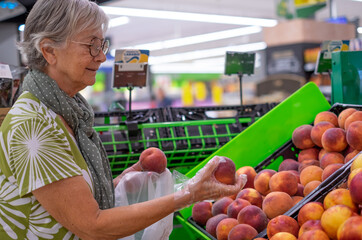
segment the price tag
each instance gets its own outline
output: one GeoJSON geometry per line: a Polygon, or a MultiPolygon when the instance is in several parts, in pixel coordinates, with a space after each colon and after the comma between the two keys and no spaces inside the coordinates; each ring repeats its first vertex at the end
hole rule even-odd
{"type": "Polygon", "coordinates": [[[0,78],[7,78],[12,79],[12,76],[11,71],[9,65],[3,64],[0,63],[0,78]]]}

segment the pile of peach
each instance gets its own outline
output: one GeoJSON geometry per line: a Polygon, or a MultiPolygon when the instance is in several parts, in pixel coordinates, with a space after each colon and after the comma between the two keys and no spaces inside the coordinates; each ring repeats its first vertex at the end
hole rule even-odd
{"type": "MultiPolygon", "coordinates": [[[[320,233],[316,233],[314,238],[308,235],[315,233],[304,234],[309,227],[302,227],[305,221],[298,221],[283,214],[311,192],[323,181],[344,164],[354,158],[362,149],[362,112],[348,107],[338,115],[328,111],[319,113],[315,118],[314,125],[303,125],[295,129],[292,136],[293,143],[300,151],[296,159],[285,159],[280,165],[278,171],[264,169],[258,173],[250,166],[241,167],[236,172],[240,174],[246,174],[248,178],[247,185],[235,196],[230,196],[219,199],[213,203],[209,202],[201,202],[194,205],[192,211],[193,220],[204,227],[209,234],[220,240],[253,239],[263,230],[267,229],[268,238],[273,240],[282,239],[327,239],[338,239],[327,230],[323,232],[328,238],[318,237],[320,233]]],[[[328,204],[315,203],[323,209],[327,214],[334,205],[341,205],[341,202],[326,203],[328,204]]],[[[348,207],[355,216],[359,210],[358,204],[362,204],[362,200],[353,203],[348,207]],[[356,208],[351,209],[352,204],[356,208]]],[[[362,173],[360,173],[360,182],[355,189],[359,187],[361,196],[357,196],[362,199],[362,173]]],[[[343,193],[352,195],[353,187],[351,186],[343,190],[343,193]]],[[[333,221],[334,217],[326,217],[326,222],[333,221]]],[[[333,228],[340,226],[332,222],[333,228]]],[[[362,153],[358,157],[361,161],[362,168],[362,153]]],[[[299,213],[302,219],[304,210],[299,213]]],[[[336,197],[325,197],[332,200],[336,197]]],[[[319,212],[316,210],[311,212],[313,214],[319,212]]],[[[361,228],[358,228],[361,234],[361,228]]]]}

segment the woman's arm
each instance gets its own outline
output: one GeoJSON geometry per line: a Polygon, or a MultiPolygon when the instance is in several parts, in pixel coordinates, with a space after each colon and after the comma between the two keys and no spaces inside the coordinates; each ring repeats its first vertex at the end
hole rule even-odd
{"type": "Polygon", "coordinates": [[[55,182],[33,191],[34,196],[41,204],[59,223],[82,239],[116,239],[133,234],[138,231],[143,229],[173,212],[179,207],[183,206],[182,202],[187,201],[187,196],[175,202],[173,194],[158,199],[132,205],[105,210],[100,210],[96,201],[91,193],[87,184],[81,175],[71,178],[65,179],[55,182]]]}
{"type": "Polygon", "coordinates": [[[218,163],[219,159],[214,158],[192,178],[184,190],[150,201],[104,210],[100,210],[87,184],[82,176],[78,176],[65,179],[52,183],[33,191],[33,194],[40,203],[59,223],[82,239],[116,239],[130,235],[145,228],[175,211],[193,203],[207,199],[215,199],[221,196],[232,195],[240,191],[246,182],[246,178],[238,177],[236,185],[223,185],[210,176],[218,163]]]}

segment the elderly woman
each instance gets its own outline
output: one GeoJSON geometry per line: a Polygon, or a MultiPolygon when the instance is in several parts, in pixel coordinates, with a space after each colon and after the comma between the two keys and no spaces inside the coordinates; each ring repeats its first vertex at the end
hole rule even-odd
{"type": "Polygon", "coordinates": [[[105,39],[105,32],[107,28],[107,17],[96,4],[87,0],[38,0],[27,17],[23,43],[19,44],[28,61],[29,72],[25,78],[23,87],[24,91],[13,106],[0,128],[0,212],[0,239],[116,239],[133,234],[143,229],[173,212],[198,201],[216,198],[237,193],[246,182],[239,176],[235,185],[223,185],[210,176],[221,158],[215,157],[191,179],[184,189],[160,198],[128,206],[114,207],[114,187],[125,172],[140,170],[139,163],[124,171],[122,175],[113,180],[105,151],[97,134],[93,129],[93,111],[79,92],[87,86],[94,84],[96,73],[101,63],[105,61],[109,43],[105,39]]]}

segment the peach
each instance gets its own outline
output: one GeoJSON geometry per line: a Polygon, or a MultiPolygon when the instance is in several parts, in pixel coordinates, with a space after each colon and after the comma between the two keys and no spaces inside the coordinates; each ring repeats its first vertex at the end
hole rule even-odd
{"type": "Polygon", "coordinates": [[[229,205],[234,201],[232,198],[228,197],[222,197],[213,203],[212,208],[212,215],[214,216],[223,213],[223,214],[227,214],[227,210],[229,205]]]}
{"type": "Polygon", "coordinates": [[[321,183],[321,181],[314,180],[314,181],[309,182],[305,185],[303,193],[305,197],[306,196],[319,186],[321,183]]]}
{"type": "Polygon", "coordinates": [[[315,148],[310,148],[301,150],[298,155],[298,162],[303,162],[305,160],[311,159],[318,160],[318,156],[319,156],[320,149],[313,147],[315,148]]]}
{"type": "Polygon", "coordinates": [[[351,172],[350,173],[348,177],[347,184],[348,189],[350,189],[350,183],[353,177],[358,173],[362,172],[362,168],[358,168],[356,169],[351,172]]]}
{"type": "Polygon", "coordinates": [[[214,177],[220,182],[226,184],[231,185],[235,184],[235,173],[236,171],[235,164],[230,158],[224,157],[220,157],[220,160],[218,165],[214,171],[214,177]]]}
{"type": "Polygon", "coordinates": [[[362,119],[361,121],[357,121],[353,122],[350,124],[346,133],[346,139],[348,144],[354,149],[358,151],[362,151],[362,119]]]}
{"type": "Polygon", "coordinates": [[[236,170],[235,163],[230,159],[226,157],[220,157],[220,160],[218,165],[214,171],[214,177],[220,182],[225,184],[232,185],[235,183],[235,176],[236,170]]]}
{"type": "Polygon", "coordinates": [[[272,192],[265,196],[263,203],[262,204],[262,209],[266,214],[269,219],[273,218],[279,215],[283,214],[293,207],[293,200],[290,195],[284,192],[272,192]]]}
{"type": "Polygon", "coordinates": [[[305,232],[297,239],[300,240],[330,240],[329,236],[323,231],[321,230],[312,230],[305,232]]]}
{"type": "Polygon", "coordinates": [[[318,160],[308,159],[310,160],[306,160],[301,163],[298,169],[299,177],[299,183],[300,181],[300,174],[306,167],[311,166],[316,166],[320,167],[320,161],[318,160]]]}
{"type": "Polygon", "coordinates": [[[329,152],[341,152],[346,148],[348,144],[346,138],[346,133],[343,129],[339,128],[330,128],[325,131],[322,137],[322,144],[323,148],[327,150],[329,152]]]}
{"type": "Polygon", "coordinates": [[[336,205],[344,205],[349,207],[352,211],[357,212],[357,208],[358,210],[356,203],[353,202],[352,197],[349,190],[348,189],[338,188],[340,189],[335,189],[328,193],[325,197],[323,203],[324,209],[326,210],[336,205]]]}
{"type": "Polygon", "coordinates": [[[303,169],[309,166],[316,166],[320,167],[320,161],[311,159],[307,160],[304,160],[300,165],[298,169],[299,174],[300,173],[304,170],[303,169]]]}
{"type": "Polygon", "coordinates": [[[355,156],[351,165],[351,172],[356,169],[358,168],[362,168],[362,154],[358,154],[360,155],[355,156]]]}
{"type": "Polygon", "coordinates": [[[240,168],[235,172],[239,175],[241,174],[245,174],[247,177],[247,181],[244,187],[245,188],[254,188],[254,179],[257,174],[254,168],[250,166],[245,166],[240,168]]]}
{"type": "Polygon", "coordinates": [[[283,171],[292,170],[298,170],[299,164],[300,163],[293,159],[286,159],[280,163],[278,170],[279,172],[283,171]]]}
{"type": "Polygon", "coordinates": [[[325,167],[324,171],[323,169],[322,177],[322,181],[326,180],[327,178],[340,168],[345,164],[337,163],[333,163],[335,164],[331,164],[325,167]]]}
{"type": "Polygon", "coordinates": [[[252,226],[245,224],[239,224],[232,228],[228,236],[228,240],[252,239],[254,239],[255,235],[256,237],[258,233],[252,226]]]}
{"type": "Polygon", "coordinates": [[[326,151],[326,150],[322,148],[319,153],[318,156],[318,160],[321,160],[322,158],[328,151],[326,151]]]}
{"type": "Polygon", "coordinates": [[[338,240],[345,240],[358,239],[362,239],[362,217],[360,216],[353,216],[349,218],[344,222],[342,223],[338,229],[337,234],[337,236],[338,240]]]}
{"type": "Polygon", "coordinates": [[[353,149],[349,144],[343,152],[344,157],[345,156],[350,153],[356,150],[354,149],[353,149]]]}
{"type": "Polygon", "coordinates": [[[360,151],[356,150],[353,151],[349,153],[345,156],[344,163],[346,163],[353,159],[360,151]]]}
{"type": "Polygon", "coordinates": [[[216,228],[216,235],[218,240],[228,240],[228,236],[233,227],[234,227],[239,224],[237,220],[233,218],[227,218],[220,221],[216,228]]]}
{"type": "Polygon", "coordinates": [[[320,167],[323,169],[325,169],[328,165],[336,163],[343,164],[344,162],[344,157],[341,153],[335,152],[327,152],[322,158],[320,161],[320,167]]]}
{"type": "Polygon", "coordinates": [[[247,206],[251,205],[252,204],[248,201],[244,199],[238,198],[237,198],[228,206],[227,211],[227,213],[228,217],[237,219],[238,214],[240,211],[241,210],[247,206]]]}
{"type": "Polygon", "coordinates": [[[304,198],[301,196],[292,196],[293,203],[293,207],[294,206],[302,200],[304,198]]]}
{"type": "Polygon", "coordinates": [[[299,230],[298,237],[299,237],[305,232],[312,230],[321,230],[323,231],[322,225],[320,220],[308,220],[302,226],[301,225],[299,230]]]}
{"type": "Polygon", "coordinates": [[[357,121],[362,121],[362,111],[357,111],[353,113],[345,120],[344,129],[347,131],[351,123],[357,121]]]}
{"type": "Polygon", "coordinates": [[[352,210],[348,207],[344,205],[335,205],[325,210],[321,218],[321,224],[324,230],[331,239],[336,239],[337,237],[337,233],[339,226],[341,226],[343,222],[347,220],[349,218],[354,214],[352,210]]]}
{"type": "Polygon", "coordinates": [[[308,182],[310,182],[314,180],[320,181],[323,179],[321,179],[323,171],[323,169],[317,166],[310,165],[312,166],[308,166],[301,171],[300,176],[300,180],[301,184],[305,187],[308,182]]]}
{"type": "Polygon", "coordinates": [[[216,230],[217,226],[221,220],[228,218],[229,217],[225,214],[219,214],[212,217],[207,221],[205,229],[209,234],[216,238],[216,230]]]}
{"type": "Polygon", "coordinates": [[[271,169],[264,169],[257,174],[254,179],[254,188],[261,194],[265,196],[266,195],[270,192],[269,183],[270,178],[276,173],[276,171],[271,169]]]}
{"type": "Polygon", "coordinates": [[[298,170],[288,170],[288,172],[292,173],[296,178],[298,183],[300,183],[300,174],[298,170]]]}
{"type": "Polygon", "coordinates": [[[295,146],[300,149],[305,149],[313,147],[315,145],[311,138],[311,132],[312,126],[310,125],[301,125],[294,130],[292,134],[292,141],[295,146]]]}
{"type": "Polygon", "coordinates": [[[277,233],[270,238],[270,240],[297,240],[297,239],[293,234],[286,232],[279,232],[277,233]]]}
{"type": "Polygon", "coordinates": [[[320,220],[324,210],[323,204],[319,202],[309,202],[300,208],[297,219],[300,226],[301,226],[306,222],[309,220],[320,220]]]}
{"type": "Polygon", "coordinates": [[[153,171],[159,173],[160,173],[164,172],[167,166],[167,160],[166,156],[163,151],[158,148],[154,147],[150,147],[150,148],[145,149],[141,154],[139,158],[141,168],[145,171],[153,171]]]}
{"type": "Polygon", "coordinates": [[[331,123],[332,124],[336,127],[338,127],[338,118],[336,114],[332,112],[328,111],[324,111],[317,114],[314,120],[314,125],[317,125],[318,123],[326,121],[331,123]]]}
{"type": "Polygon", "coordinates": [[[252,188],[246,188],[242,190],[238,193],[238,194],[236,198],[240,198],[248,201],[253,205],[257,206],[261,208],[263,200],[262,195],[256,190],[252,188]]]}
{"type": "Polygon", "coordinates": [[[362,172],[358,172],[360,173],[356,173],[355,176],[353,176],[350,182],[349,187],[350,196],[352,197],[353,202],[358,204],[362,204],[362,172]]]}
{"type": "Polygon", "coordinates": [[[331,128],[335,128],[335,127],[332,123],[325,121],[317,123],[315,126],[314,125],[311,131],[311,138],[312,140],[317,146],[322,147],[322,143],[321,140],[323,135],[326,130],[331,128]]]}
{"type": "Polygon", "coordinates": [[[195,204],[194,205],[192,208],[192,217],[195,222],[203,226],[205,226],[208,219],[209,219],[213,216],[212,213],[211,208],[212,210],[212,203],[210,202],[203,201],[195,204]]]}
{"type": "Polygon", "coordinates": [[[258,232],[260,232],[266,228],[268,221],[268,219],[266,215],[261,208],[258,207],[253,205],[249,205],[251,206],[247,206],[240,211],[237,217],[238,222],[241,224],[247,224],[253,227],[258,232]]]}
{"type": "MultiPolygon", "coordinates": [[[[291,197],[292,196],[297,192],[298,188],[298,181],[296,177],[291,172],[287,171],[280,171],[282,172],[278,172],[271,177],[269,183],[270,190],[273,192],[277,191],[284,192],[288,193],[291,197]]],[[[297,161],[292,160],[295,162],[297,161]]]]}
{"type": "Polygon", "coordinates": [[[304,190],[304,186],[302,184],[298,183],[298,189],[295,195],[293,196],[300,196],[304,197],[304,192],[303,194],[304,190]]]}
{"type": "Polygon", "coordinates": [[[345,120],[352,114],[357,111],[356,109],[352,108],[347,108],[345,109],[341,112],[339,113],[338,118],[338,123],[339,127],[344,129],[345,120]]]}
{"type": "Polygon", "coordinates": [[[284,215],[280,215],[270,220],[267,226],[267,235],[269,239],[277,233],[280,232],[286,232],[290,233],[296,237],[298,236],[299,228],[298,222],[294,219],[292,217],[284,215]]]}

